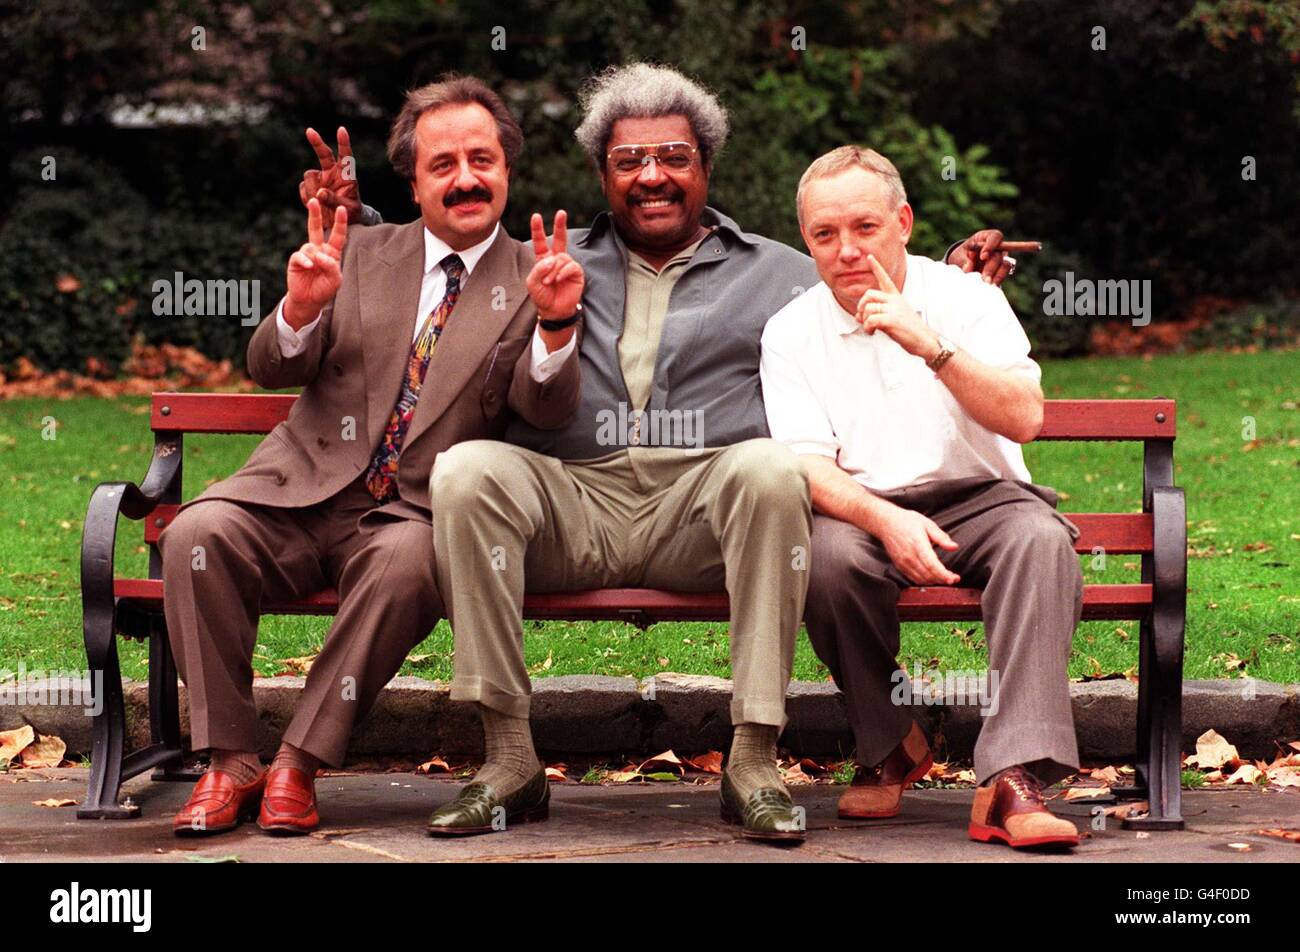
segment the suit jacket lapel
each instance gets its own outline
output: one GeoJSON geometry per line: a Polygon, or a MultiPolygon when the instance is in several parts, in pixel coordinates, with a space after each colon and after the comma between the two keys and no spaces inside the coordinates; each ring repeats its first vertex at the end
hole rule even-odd
{"type": "Polygon", "coordinates": [[[469,277],[433,350],[425,379],[403,450],[438,419],[471,381],[472,376],[492,349],[518,309],[526,292],[517,264],[517,243],[502,228],[469,277]]]}
{"type": "Polygon", "coordinates": [[[358,270],[363,359],[366,377],[367,433],[371,446],[377,446],[395,406],[409,358],[417,317],[423,274],[424,257],[423,222],[418,220],[396,230],[391,239],[372,249],[363,250],[358,270]]]}

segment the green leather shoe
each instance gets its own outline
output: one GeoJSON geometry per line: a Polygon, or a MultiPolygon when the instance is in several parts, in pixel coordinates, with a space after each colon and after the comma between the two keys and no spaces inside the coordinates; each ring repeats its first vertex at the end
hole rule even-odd
{"type": "Polygon", "coordinates": [[[804,840],[806,833],[802,811],[797,812],[789,793],[784,788],[765,787],[755,790],[743,804],[728,774],[724,772],[721,788],[721,812],[723,821],[743,826],[743,837],[783,843],[798,843],[804,840]]]}
{"type": "Polygon", "coordinates": [[[515,793],[503,799],[498,798],[491,786],[485,783],[471,782],[464,787],[455,799],[434,811],[430,818],[427,829],[430,836],[456,836],[489,833],[506,829],[512,824],[545,820],[549,814],[549,787],[544,771],[540,769],[537,774],[515,793]]]}

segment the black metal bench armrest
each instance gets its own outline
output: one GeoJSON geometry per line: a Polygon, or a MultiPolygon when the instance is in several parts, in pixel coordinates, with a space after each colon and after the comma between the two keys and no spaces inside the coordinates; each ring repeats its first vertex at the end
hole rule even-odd
{"type": "Polygon", "coordinates": [[[115,539],[119,515],[135,520],[143,519],[162,502],[180,472],[182,455],[180,434],[159,434],[156,439],[153,456],[148,470],[140,485],[125,481],[100,483],[91,494],[83,528],[81,570],[83,611],[88,622],[100,613],[107,612],[110,619],[114,608],[113,592],[115,539]]]}

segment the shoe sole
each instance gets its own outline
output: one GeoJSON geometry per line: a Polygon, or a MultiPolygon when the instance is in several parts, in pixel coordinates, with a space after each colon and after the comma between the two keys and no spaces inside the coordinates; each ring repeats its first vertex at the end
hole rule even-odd
{"type": "Polygon", "coordinates": [[[305,835],[319,828],[319,821],[307,826],[298,825],[288,821],[274,822],[264,822],[259,819],[257,825],[263,832],[274,835],[305,835]]]}
{"type": "Polygon", "coordinates": [[[235,820],[231,823],[216,827],[206,827],[198,829],[188,825],[173,827],[173,833],[178,836],[196,838],[218,834],[236,829],[245,821],[252,821],[258,817],[260,810],[260,799],[256,804],[252,804],[236,816],[235,820]]]}
{"type": "Polygon", "coordinates": [[[891,812],[874,812],[848,813],[840,811],[837,814],[840,819],[866,819],[887,818],[898,816],[901,812],[901,793],[906,791],[912,784],[926,775],[933,765],[933,754],[931,753],[909,773],[905,776],[900,796],[900,805],[891,812]]]}
{"type": "Polygon", "coordinates": [[[523,824],[546,821],[549,817],[549,803],[538,807],[527,810],[513,816],[507,815],[505,828],[499,830],[490,825],[473,827],[425,827],[428,835],[438,837],[452,837],[478,835],[496,832],[506,832],[512,824],[523,824]]]}
{"type": "Polygon", "coordinates": [[[968,828],[968,834],[972,840],[985,843],[1000,842],[1013,848],[1018,849],[1041,847],[1074,847],[1079,845],[1079,837],[1067,835],[1032,837],[1014,838],[1001,828],[992,827],[971,823],[968,828]]]}
{"type": "MultiPolygon", "coordinates": [[[[777,843],[792,843],[805,841],[807,831],[791,832],[765,832],[742,829],[742,838],[777,843]]],[[[721,819],[728,824],[744,827],[743,819],[724,806],[721,812],[721,819]]]]}

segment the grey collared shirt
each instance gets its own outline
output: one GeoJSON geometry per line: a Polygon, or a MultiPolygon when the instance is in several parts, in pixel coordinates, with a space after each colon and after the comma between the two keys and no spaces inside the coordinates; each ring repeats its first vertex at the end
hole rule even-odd
{"type": "Polygon", "coordinates": [[[732,219],[707,207],[702,222],[714,231],[699,244],[672,288],[654,361],[648,399],[640,419],[623,374],[618,348],[625,329],[628,253],[607,211],[598,215],[589,229],[570,232],[569,251],[585,270],[580,407],[572,422],[557,430],[542,430],[514,420],[505,435],[510,442],[563,459],[595,459],[634,445],[699,449],[725,446],[769,435],[759,379],[760,339],[767,320],[793,298],[819,281],[812,259],[784,244],[742,231],[732,219]]]}

